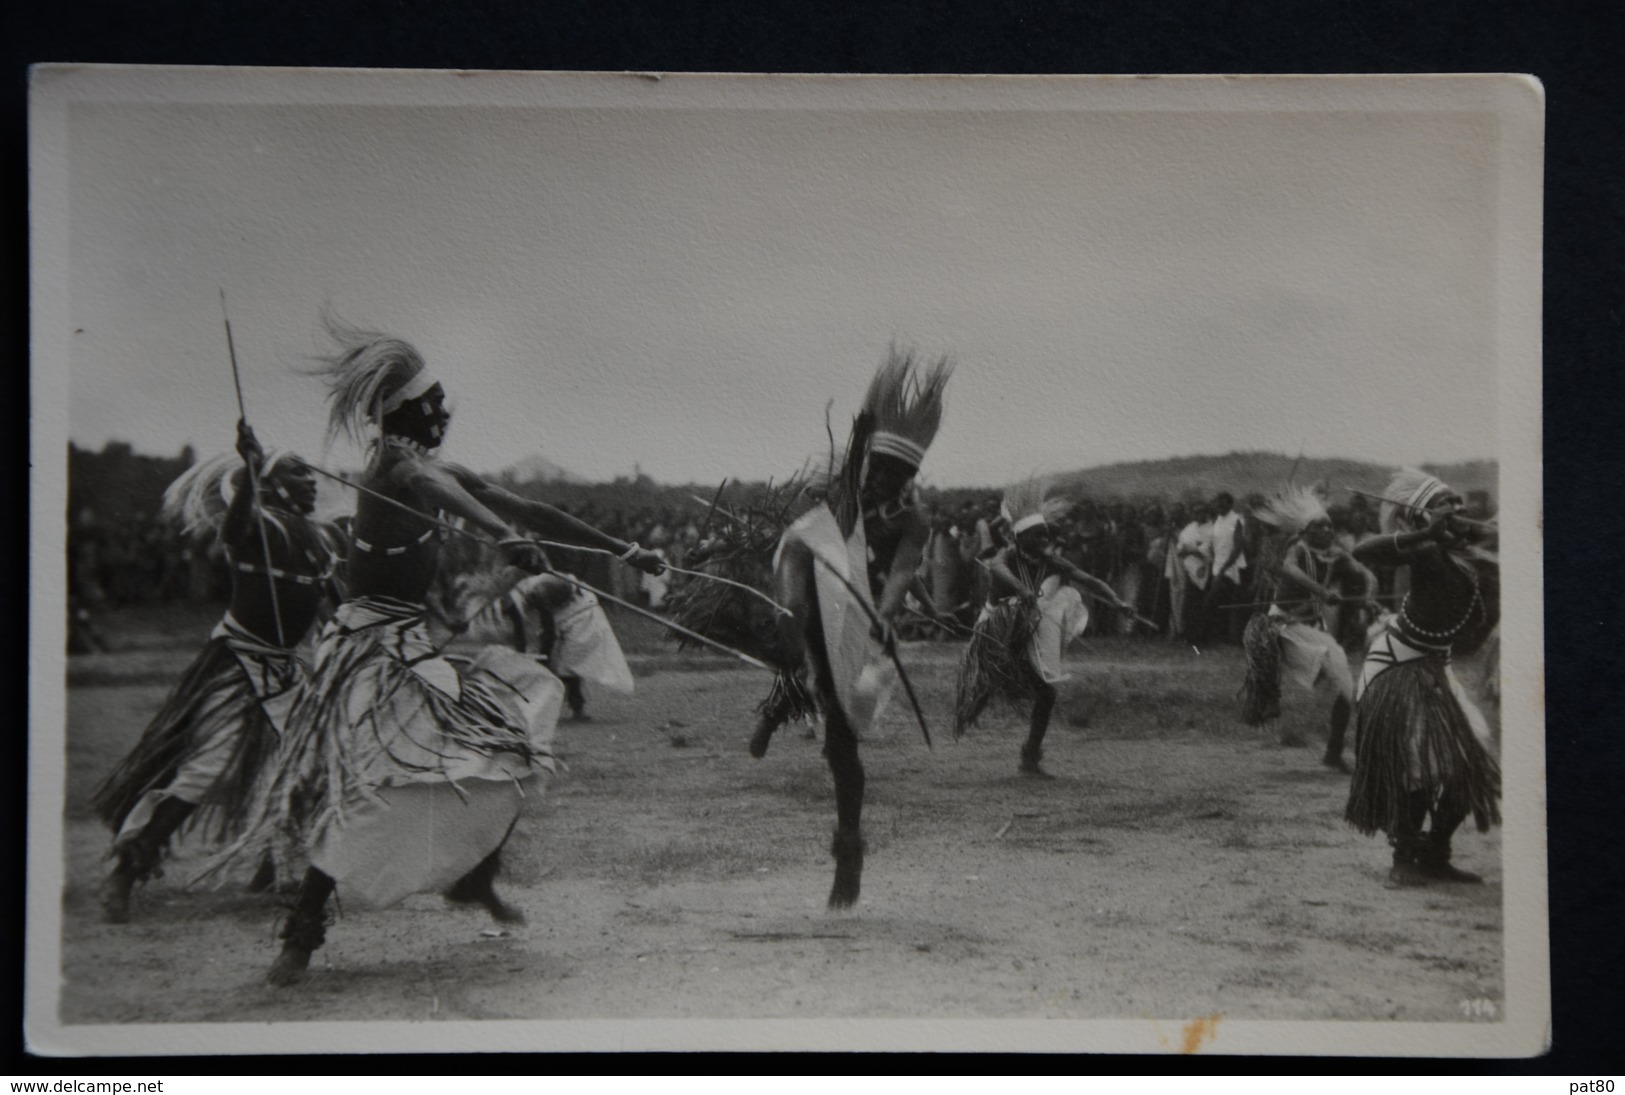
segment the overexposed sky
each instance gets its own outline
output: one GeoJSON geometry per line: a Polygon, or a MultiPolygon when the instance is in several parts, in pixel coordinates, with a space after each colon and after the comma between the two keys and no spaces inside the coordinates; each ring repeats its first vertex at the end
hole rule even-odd
{"type": "MultiPolygon", "coordinates": [[[[1178,455],[1260,449],[1396,463],[1495,457],[1495,117],[1483,113],[715,110],[90,103],[69,109],[70,438],[84,446],[119,437],[146,452],[229,447],[236,414],[217,293],[227,289],[250,417],[267,442],[321,454],[324,418],[320,383],[299,373],[323,347],[319,309],[414,341],[446,384],[456,410],[445,455],[493,472],[535,452],[590,479],[642,471],[670,482],[778,476],[825,452],[824,408],[830,399],[839,442],[869,376],[893,339],[957,359],[945,420],[924,472],[936,484],[995,484],[1030,472],[1178,455]]],[[[358,454],[342,443],[327,461],[352,466],[358,454]]]]}

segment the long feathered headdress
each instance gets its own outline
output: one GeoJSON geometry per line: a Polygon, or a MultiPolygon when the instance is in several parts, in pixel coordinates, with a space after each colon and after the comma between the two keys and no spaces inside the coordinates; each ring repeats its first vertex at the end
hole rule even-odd
{"type": "Polygon", "coordinates": [[[1031,527],[1056,524],[1071,510],[1073,503],[1063,496],[1050,495],[1051,481],[1047,478],[1033,477],[1011,485],[1005,491],[1001,504],[1001,513],[1010,524],[1013,533],[1018,534],[1031,527]]]}
{"type": "MultiPolygon", "coordinates": [[[[160,514],[186,537],[198,541],[214,541],[218,539],[227,512],[238,491],[245,485],[246,468],[237,453],[225,453],[194,464],[173,481],[164,493],[160,514]]],[[[288,450],[271,449],[266,451],[258,472],[262,485],[266,485],[284,462],[299,459],[288,450]]],[[[267,507],[262,511],[269,526],[285,531],[274,509],[267,507]]]]}
{"type": "Polygon", "coordinates": [[[1328,518],[1328,513],[1321,497],[1310,488],[1290,484],[1266,499],[1253,510],[1253,515],[1261,521],[1292,535],[1296,535],[1314,521],[1328,518]]]}
{"type": "Polygon", "coordinates": [[[866,394],[860,413],[869,416],[872,423],[869,451],[896,457],[919,467],[940,426],[945,386],[953,368],[951,361],[944,356],[928,366],[922,365],[916,352],[892,346],[886,362],[877,370],[866,394]]]}
{"type": "Polygon", "coordinates": [[[850,535],[858,517],[862,484],[871,454],[890,455],[918,468],[939,427],[943,408],[943,393],[953,365],[945,356],[922,370],[915,350],[900,350],[895,344],[872,380],[858,414],[840,467],[832,469],[827,499],[844,535],[850,535]]]}
{"type": "Polygon", "coordinates": [[[1379,511],[1379,525],[1382,533],[1406,532],[1415,527],[1416,519],[1423,514],[1430,502],[1441,493],[1451,491],[1450,487],[1437,477],[1415,468],[1403,468],[1395,473],[1384,493],[1384,500],[1379,511]]]}
{"type": "Polygon", "coordinates": [[[410,344],[401,339],[348,326],[330,313],[323,313],[323,323],[332,339],[339,345],[340,353],[318,359],[323,363],[316,371],[327,383],[329,408],[328,443],[345,433],[362,445],[371,439],[383,417],[410,400],[425,393],[435,382],[419,352],[410,344]]]}

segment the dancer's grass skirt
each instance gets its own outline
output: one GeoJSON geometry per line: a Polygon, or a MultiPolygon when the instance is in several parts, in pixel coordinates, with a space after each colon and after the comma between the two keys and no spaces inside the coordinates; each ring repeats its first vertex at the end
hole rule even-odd
{"type": "MultiPolygon", "coordinates": [[[[92,804],[98,816],[116,833],[139,830],[160,798],[167,794],[199,805],[187,829],[213,843],[232,839],[240,833],[252,804],[257,781],[279,749],[279,732],[265,712],[247,674],[225,638],[213,638],[206,644],[132,749],[94,793],[92,804]]],[[[285,658],[286,672],[292,674],[292,658],[285,658]]]]}
{"type": "Polygon", "coordinates": [[[1281,695],[1281,655],[1279,626],[1276,620],[1264,614],[1257,614],[1251,618],[1244,631],[1243,644],[1246,663],[1246,673],[1240,694],[1242,722],[1254,726],[1279,715],[1281,695]]]}
{"type": "Polygon", "coordinates": [[[484,647],[471,659],[441,657],[428,639],[420,606],[374,599],[346,602],[324,630],[310,680],[292,716],[288,743],[244,836],[205,866],[203,876],[218,874],[230,863],[253,857],[280,836],[292,834],[312,849],[312,861],[338,881],[341,897],[352,893],[370,905],[398,900],[403,880],[416,879],[406,893],[437,889],[449,863],[466,871],[497,846],[517,815],[521,780],[554,769],[552,741],[563,696],[563,685],[534,659],[502,647],[484,647]],[[438,830],[433,855],[423,851],[415,835],[438,830]],[[431,800],[435,808],[425,814],[391,808],[397,802],[416,807],[431,800]],[[381,875],[394,880],[371,896],[366,892],[381,875]],[[435,786],[433,795],[397,790],[417,785],[435,786]],[[360,845],[367,854],[339,852],[360,845]],[[389,849],[388,862],[377,861],[389,849]]]}
{"type": "Polygon", "coordinates": [[[1497,762],[1480,741],[1447,674],[1448,664],[1443,657],[1426,657],[1389,667],[1368,681],[1357,704],[1356,764],[1345,814],[1346,821],[1368,836],[1380,830],[1392,834],[1400,825],[1407,793],[1428,791],[1439,813],[1471,814],[1480,832],[1499,822],[1500,769],[1497,762]]]}
{"type": "Polygon", "coordinates": [[[1039,623],[1039,612],[1014,601],[1005,601],[991,607],[978,622],[961,658],[956,691],[954,733],[957,738],[969,727],[974,726],[989,703],[998,698],[1017,710],[1028,707],[1044,687],[1044,680],[1033,663],[1031,645],[1039,623]]]}

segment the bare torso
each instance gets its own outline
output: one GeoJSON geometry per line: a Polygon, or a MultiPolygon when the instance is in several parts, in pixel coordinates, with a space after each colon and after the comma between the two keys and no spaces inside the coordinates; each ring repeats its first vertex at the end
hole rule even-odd
{"type": "Polygon", "coordinates": [[[256,527],[244,528],[226,548],[232,576],[231,615],[242,627],[269,644],[294,646],[315,621],[332,572],[332,552],[315,525],[306,518],[286,513],[276,515],[281,528],[270,525],[263,543],[256,527]],[[268,546],[273,570],[281,572],[281,576],[266,574],[265,555],[268,546]]]}
{"type": "Polygon", "coordinates": [[[413,457],[386,445],[360,482],[365,491],[359,495],[353,528],[353,542],[347,569],[348,594],[353,597],[382,597],[421,604],[437,575],[441,551],[440,530],[427,503],[396,474],[402,462],[413,457]],[[374,495],[381,495],[400,504],[395,506],[374,495]]]}
{"type": "Polygon", "coordinates": [[[1411,588],[1401,612],[1401,626],[1418,638],[1430,642],[1449,641],[1473,622],[1483,608],[1476,577],[1468,563],[1455,559],[1441,547],[1432,546],[1416,551],[1411,558],[1411,588]]]}

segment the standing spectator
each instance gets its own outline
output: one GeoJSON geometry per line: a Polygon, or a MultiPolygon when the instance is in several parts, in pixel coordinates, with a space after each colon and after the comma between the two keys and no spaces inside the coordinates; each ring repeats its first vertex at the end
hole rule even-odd
{"type": "MultiPolygon", "coordinates": [[[[1069,515],[1064,527],[1061,555],[1079,569],[1104,579],[1110,576],[1106,564],[1106,527],[1104,516],[1093,499],[1083,497],[1069,515]]],[[[1103,614],[1097,611],[1092,613],[1086,630],[1088,634],[1100,634],[1103,622],[1103,614]]]]}
{"type": "Polygon", "coordinates": [[[1247,558],[1244,551],[1243,518],[1235,509],[1233,496],[1227,492],[1219,492],[1213,502],[1212,542],[1213,569],[1206,595],[1208,615],[1212,625],[1212,638],[1239,645],[1247,617],[1236,607],[1247,602],[1247,558]]]}
{"type": "MultiPolygon", "coordinates": [[[[1103,503],[1097,508],[1098,532],[1096,562],[1099,568],[1098,575],[1115,590],[1121,580],[1122,560],[1121,528],[1117,517],[1121,503],[1103,503]]],[[[1100,609],[1097,634],[1117,634],[1122,615],[1114,608],[1105,604],[1098,604],[1100,609]]]]}
{"type": "Polygon", "coordinates": [[[1179,554],[1179,539],[1189,519],[1189,511],[1183,503],[1176,503],[1170,507],[1165,532],[1165,567],[1162,579],[1166,587],[1169,604],[1169,619],[1168,634],[1171,639],[1182,637],[1185,633],[1184,622],[1186,578],[1182,559],[1179,554]]]}
{"type": "MultiPolygon", "coordinates": [[[[1243,551],[1248,561],[1246,587],[1247,600],[1257,605],[1270,599],[1273,594],[1273,587],[1265,564],[1266,540],[1271,530],[1256,516],[1267,503],[1263,493],[1251,492],[1245,498],[1242,506],[1243,514],[1242,533],[1243,551]]],[[[1263,611],[1260,607],[1253,611],[1263,611]]]]}
{"type": "Polygon", "coordinates": [[[1183,632],[1188,641],[1199,646],[1207,641],[1211,628],[1205,592],[1209,584],[1213,563],[1212,509],[1206,502],[1198,502],[1192,508],[1192,519],[1180,532],[1176,549],[1183,572],[1185,586],[1183,632]]]}
{"type": "Polygon", "coordinates": [[[81,507],[69,533],[69,569],[71,594],[77,599],[92,606],[100,606],[108,599],[103,580],[103,557],[105,553],[105,537],[103,528],[98,522],[94,511],[89,507],[81,507]]]}
{"type": "Polygon", "coordinates": [[[1171,541],[1167,517],[1159,504],[1151,503],[1142,510],[1142,527],[1146,541],[1144,579],[1141,611],[1152,620],[1164,635],[1171,631],[1169,620],[1170,603],[1166,574],[1171,541]]]}
{"type": "MultiPolygon", "coordinates": [[[[1128,504],[1119,502],[1113,505],[1113,523],[1115,527],[1115,545],[1117,549],[1117,572],[1113,585],[1121,601],[1137,613],[1142,613],[1148,584],[1146,580],[1147,564],[1146,558],[1148,534],[1138,513],[1128,504]]],[[[1132,635],[1136,625],[1133,616],[1128,613],[1121,613],[1118,620],[1118,632],[1123,635],[1132,635]]]]}

